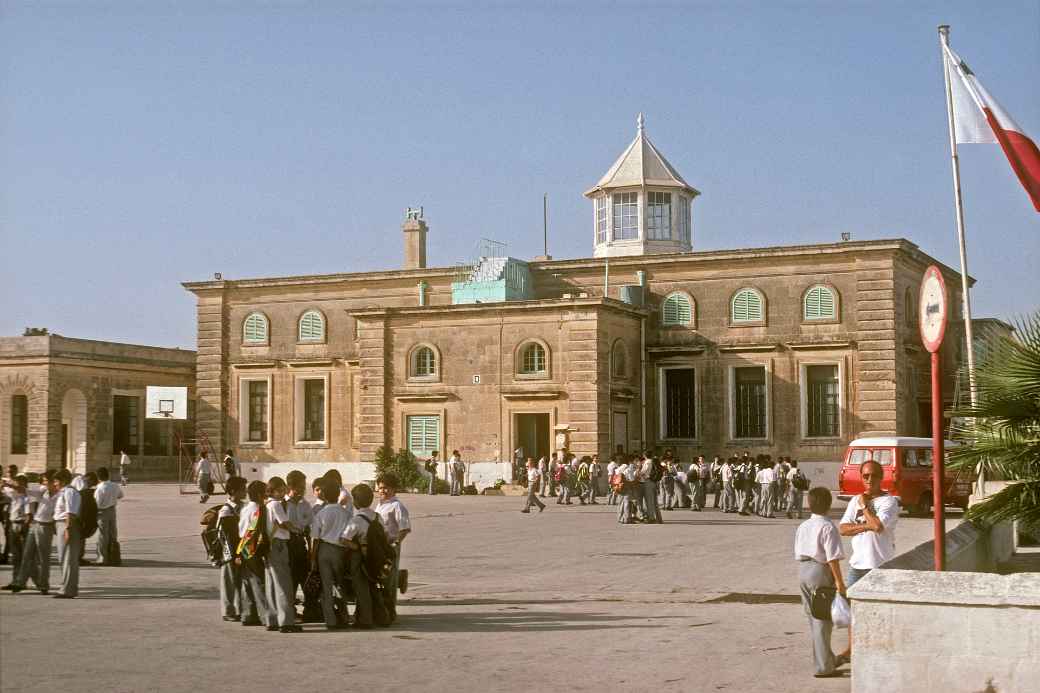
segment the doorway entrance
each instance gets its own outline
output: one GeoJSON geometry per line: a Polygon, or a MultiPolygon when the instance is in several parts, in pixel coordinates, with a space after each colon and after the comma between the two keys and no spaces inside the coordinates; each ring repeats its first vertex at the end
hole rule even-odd
{"type": "Polygon", "coordinates": [[[521,458],[532,457],[535,461],[544,456],[548,457],[551,449],[550,426],[550,415],[546,413],[526,413],[522,414],[516,414],[515,439],[514,449],[521,449],[521,458]]]}
{"type": "Polygon", "coordinates": [[[622,453],[628,451],[628,416],[627,412],[613,412],[612,431],[613,440],[611,449],[613,453],[622,453]]]}

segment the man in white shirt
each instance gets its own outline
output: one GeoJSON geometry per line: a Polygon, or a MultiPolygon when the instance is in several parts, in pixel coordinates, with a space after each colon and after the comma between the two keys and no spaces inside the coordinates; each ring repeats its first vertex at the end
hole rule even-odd
{"type": "Polygon", "coordinates": [[[839,563],[844,554],[838,530],[828,516],[832,498],[830,492],[822,487],[816,487],[809,492],[809,502],[812,516],[798,527],[794,544],[794,556],[799,565],[799,574],[803,608],[810,623],[815,670],[814,676],[818,678],[840,676],[835,669],[848,661],[844,656],[835,657],[831,648],[832,622],[828,619],[816,618],[812,612],[813,596],[820,590],[834,590],[844,596],[846,590],[839,563]]]}
{"type": "Polygon", "coordinates": [[[723,487],[723,513],[737,513],[737,507],[736,496],[734,487],[735,471],[731,459],[726,459],[721,466],[721,480],[723,487]]]}
{"type": "Polygon", "coordinates": [[[101,467],[96,471],[99,482],[93,493],[97,506],[98,537],[97,542],[97,549],[98,561],[103,565],[113,565],[113,546],[118,540],[117,520],[116,507],[119,500],[123,498],[124,494],[121,486],[110,480],[110,474],[107,467],[101,467]]]}
{"type": "Polygon", "coordinates": [[[539,506],[539,512],[544,512],[546,505],[538,498],[537,491],[540,479],[540,471],[532,458],[528,458],[526,465],[528,479],[527,496],[524,508],[520,511],[523,513],[530,513],[530,509],[533,504],[539,506]]]}
{"type": "Polygon", "coordinates": [[[212,467],[208,457],[207,451],[203,450],[198,461],[197,461],[195,470],[198,487],[200,491],[200,503],[206,503],[211,492],[212,480],[212,467]]]}
{"type": "MultiPolygon", "coordinates": [[[[396,620],[396,610],[402,542],[411,531],[409,514],[407,509],[395,495],[399,484],[395,475],[387,473],[380,476],[377,480],[377,492],[380,498],[375,510],[384,526],[388,540],[395,550],[393,567],[384,587],[384,599],[391,623],[396,620]]],[[[407,582],[402,586],[407,590],[407,582]]]]}
{"type": "MultiPolygon", "coordinates": [[[[868,460],[860,465],[860,473],[865,491],[849,501],[839,527],[842,536],[851,537],[852,553],[849,559],[849,570],[847,584],[849,588],[872,570],[895,556],[895,528],[898,522],[900,508],[897,500],[881,490],[884,468],[875,460],[868,460]]],[[[845,655],[851,655],[852,632],[849,627],[849,650],[845,655]]]]}
{"type": "Polygon", "coordinates": [[[53,481],[53,470],[47,470],[44,474],[41,484],[31,484],[27,490],[32,514],[32,520],[24,547],[20,569],[12,578],[12,582],[1,588],[16,593],[22,591],[31,577],[41,594],[45,595],[49,593],[50,553],[54,532],[54,508],[57,498],[57,488],[53,481]]]}
{"type": "Polygon", "coordinates": [[[127,486],[129,479],[129,467],[131,464],[131,460],[124,450],[120,450],[120,456],[119,467],[122,486],[127,486]]]}
{"type": "Polygon", "coordinates": [[[545,498],[548,492],[549,478],[549,460],[543,455],[539,460],[538,467],[540,482],[540,489],[539,494],[541,498],[545,498]]]}
{"type": "Polygon", "coordinates": [[[613,486],[610,485],[619,464],[614,456],[607,465],[607,471],[606,475],[608,484],[608,496],[607,505],[613,505],[617,503],[617,493],[614,491],[613,486]]]}
{"type": "Polygon", "coordinates": [[[756,476],[756,481],[759,485],[760,490],[758,507],[755,512],[762,517],[767,518],[775,518],[772,508],[772,493],[775,480],[775,474],[771,466],[765,464],[758,472],[756,476]]]}
{"type": "Polygon", "coordinates": [[[78,596],[79,566],[82,540],[80,522],[81,501],[79,491],[71,486],[71,475],[68,469],[60,469],[55,476],[58,492],[54,508],[54,517],[58,542],[58,556],[62,571],[62,588],[53,596],[57,598],[70,599],[78,596]]]}

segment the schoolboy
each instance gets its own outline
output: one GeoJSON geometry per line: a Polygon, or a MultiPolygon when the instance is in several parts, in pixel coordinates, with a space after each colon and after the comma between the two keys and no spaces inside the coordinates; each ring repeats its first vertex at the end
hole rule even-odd
{"type": "Polygon", "coordinates": [[[27,480],[26,475],[16,475],[11,482],[5,482],[4,494],[9,500],[6,518],[6,529],[5,552],[9,553],[9,558],[12,565],[12,575],[17,575],[21,564],[26,537],[31,519],[30,510],[30,500],[26,492],[27,480]]]}
{"type": "Polygon", "coordinates": [[[313,511],[309,502],[305,500],[306,488],[306,475],[297,470],[291,470],[286,477],[288,491],[286,509],[290,529],[289,551],[292,580],[292,589],[291,596],[294,602],[298,588],[306,581],[309,569],[309,550],[308,541],[310,533],[310,526],[313,519],[313,511]]]}
{"type": "Polygon", "coordinates": [[[120,485],[110,480],[110,473],[107,467],[101,467],[96,471],[99,482],[94,490],[94,496],[97,507],[98,537],[97,544],[97,560],[103,565],[113,565],[112,549],[113,544],[118,541],[117,514],[117,502],[124,497],[124,493],[120,485]]]}
{"type": "Polygon", "coordinates": [[[32,520],[22,556],[22,564],[10,583],[2,588],[15,593],[22,591],[27,584],[30,576],[42,595],[49,593],[50,554],[54,533],[54,506],[57,499],[57,489],[53,481],[54,470],[46,470],[40,485],[28,490],[32,520]]]}
{"type": "Polygon", "coordinates": [[[217,527],[218,531],[217,540],[221,550],[220,581],[220,594],[222,617],[224,621],[240,621],[242,617],[240,608],[241,576],[240,566],[235,562],[235,554],[240,539],[239,528],[240,514],[246,494],[246,479],[236,476],[231,476],[225,480],[227,499],[218,512],[217,527]]]}
{"type": "Polygon", "coordinates": [[[80,492],[71,486],[71,474],[68,469],[61,469],[54,476],[58,491],[54,509],[55,528],[58,539],[58,556],[62,571],[62,586],[53,598],[72,599],[78,595],[79,581],[79,565],[81,554],[82,540],[80,523],[81,501],[80,492]]]}
{"type": "Polygon", "coordinates": [[[396,609],[400,570],[401,547],[404,540],[410,532],[411,528],[408,510],[396,495],[399,484],[397,477],[391,473],[384,473],[377,478],[377,491],[380,498],[375,510],[382,522],[389,541],[394,550],[393,566],[384,586],[384,599],[392,624],[396,619],[396,609]]]}
{"type": "Polygon", "coordinates": [[[353,627],[361,629],[371,629],[373,625],[373,618],[371,586],[364,568],[364,549],[370,524],[377,521],[377,515],[371,508],[374,496],[371,488],[366,484],[357,484],[351,492],[355,511],[340,540],[349,549],[347,558],[350,578],[355,594],[355,610],[353,618],[353,627]]]}
{"type": "Polygon", "coordinates": [[[240,571],[240,586],[239,612],[242,626],[258,626],[268,622],[270,609],[266,599],[264,583],[264,563],[260,547],[266,539],[266,511],[263,505],[266,492],[266,484],[261,481],[253,481],[245,488],[249,502],[240,510],[238,532],[240,539],[236,551],[235,561],[240,571]]]}
{"type": "Polygon", "coordinates": [[[277,476],[270,479],[267,486],[268,500],[266,504],[266,529],[271,545],[266,561],[265,586],[269,606],[267,630],[285,633],[301,632],[302,628],[295,624],[295,612],[292,594],[292,577],[289,552],[290,528],[291,524],[287,514],[286,487],[284,480],[277,476]]]}
{"type": "MultiPolygon", "coordinates": [[[[336,630],[346,626],[348,619],[346,613],[338,614],[334,588],[343,582],[347,567],[347,549],[340,541],[346,531],[352,515],[346,508],[336,502],[324,505],[314,518],[313,529],[312,565],[318,569],[322,583],[321,603],[325,623],[327,630],[336,630]]],[[[339,488],[333,479],[324,479],[322,494],[328,496],[338,495],[339,488]]]]}

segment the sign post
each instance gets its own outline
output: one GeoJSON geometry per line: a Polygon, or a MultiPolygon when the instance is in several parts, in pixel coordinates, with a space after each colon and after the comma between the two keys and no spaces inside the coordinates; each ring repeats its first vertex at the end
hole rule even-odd
{"type": "Polygon", "coordinates": [[[948,303],[946,287],[942,275],[937,266],[931,265],[926,269],[920,290],[919,301],[919,324],[922,341],[931,357],[931,390],[932,412],[933,466],[934,559],[935,571],[943,571],[945,567],[945,537],[944,488],[945,484],[942,397],[940,349],[944,338],[948,320],[948,303]]]}

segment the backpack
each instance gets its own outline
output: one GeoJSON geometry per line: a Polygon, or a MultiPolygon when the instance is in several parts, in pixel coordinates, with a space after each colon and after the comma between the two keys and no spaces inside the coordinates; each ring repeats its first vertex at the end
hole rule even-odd
{"type": "Polygon", "coordinates": [[[797,470],[792,480],[792,484],[795,489],[801,491],[805,491],[809,489],[810,485],[809,481],[805,475],[799,470],[797,470]]]}
{"type": "Polygon", "coordinates": [[[612,490],[617,494],[623,493],[625,484],[625,479],[622,474],[615,472],[610,478],[609,482],[612,490]]]}
{"type": "Polygon", "coordinates": [[[369,582],[382,586],[391,573],[396,552],[394,548],[390,543],[381,521],[377,519],[373,522],[363,515],[357,515],[369,522],[363,554],[363,567],[369,582]]]}
{"type": "Polygon", "coordinates": [[[655,482],[659,482],[663,476],[663,472],[661,466],[657,461],[653,461],[650,470],[649,476],[649,480],[655,482]]]}
{"type": "Polygon", "coordinates": [[[559,465],[556,469],[553,474],[553,480],[557,482],[561,482],[565,480],[566,476],[566,469],[564,465],[559,465]]]}
{"type": "Polygon", "coordinates": [[[80,518],[82,538],[85,539],[94,535],[98,528],[98,510],[93,489],[84,489],[79,491],[81,503],[80,514],[80,518]]]}
{"type": "Polygon", "coordinates": [[[219,513],[225,503],[212,506],[205,510],[200,519],[200,524],[203,528],[201,532],[201,538],[207,553],[207,557],[212,561],[217,561],[220,555],[218,540],[218,531],[219,513]]]}

